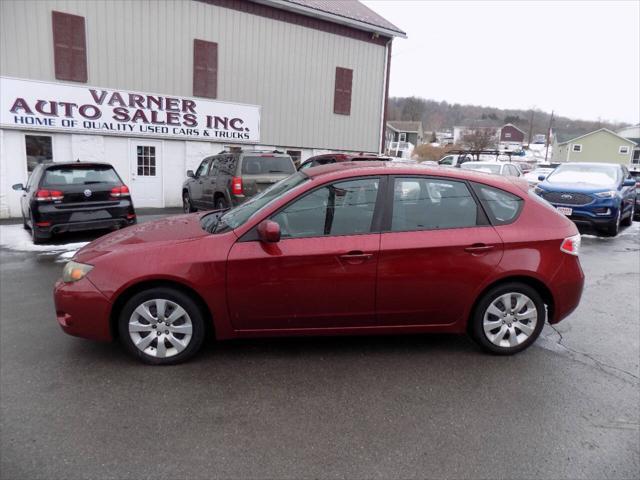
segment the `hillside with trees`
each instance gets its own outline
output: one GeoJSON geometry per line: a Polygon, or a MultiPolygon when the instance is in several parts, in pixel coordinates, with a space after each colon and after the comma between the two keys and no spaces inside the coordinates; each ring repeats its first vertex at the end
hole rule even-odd
{"type": "MultiPolygon", "coordinates": [[[[497,108],[472,105],[451,104],[444,101],[439,102],[416,97],[390,97],[388,107],[388,120],[422,121],[425,134],[425,138],[430,138],[430,133],[434,131],[450,130],[454,126],[474,126],[499,127],[507,123],[513,124],[528,134],[530,127],[530,121],[533,116],[531,134],[546,134],[549,124],[551,112],[544,112],[540,110],[501,109],[497,108]]],[[[581,135],[600,128],[608,128],[615,131],[627,125],[623,123],[613,123],[599,120],[595,121],[579,120],[556,115],[553,120],[553,131],[562,140],[581,135]]]]}

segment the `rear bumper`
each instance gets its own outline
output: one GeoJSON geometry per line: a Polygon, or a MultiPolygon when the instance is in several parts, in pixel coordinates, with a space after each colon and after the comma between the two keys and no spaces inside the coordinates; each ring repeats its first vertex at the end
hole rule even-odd
{"type": "Polygon", "coordinates": [[[57,321],[64,332],[71,335],[101,341],[112,341],[109,318],[112,305],[86,277],[79,281],[71,283],[65,283],[60,280],[54,286],[54,299],[57,321]]]}
{"type": "Polygon", "coordinates": [[[102,229],[128,226],[136,223],[136,217],[132,203],[129,199],[112,202],[106,202],[87,205],[69,206],[58,204],[37,205],[37,207],[32,209],[36,229],[38,233],[46,235],[57,233],[102,229]]]}
{"type": "Polygon", "coordinates": [[[585,277],[578,258],[567,254],[563,262],[558,271],[550,283],[551,290],[554,300],[554,307],[549,318],[549,323],[554,324],[559,322],[568,316],[576,309],[579,304],[583,290],[585,277]]]}

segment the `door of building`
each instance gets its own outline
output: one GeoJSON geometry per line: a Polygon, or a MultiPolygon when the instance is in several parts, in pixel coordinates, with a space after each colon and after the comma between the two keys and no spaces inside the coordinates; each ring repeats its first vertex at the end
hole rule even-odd
{"type": "Polygon", "coordinates": [[[130,161],[131,181],[129,186],[135,207],[155,207],[160,208],[164,206],[163,197],[162,164],[162,143],[155,141],[141,141],[132,140],[130,143],[130,161]]]}

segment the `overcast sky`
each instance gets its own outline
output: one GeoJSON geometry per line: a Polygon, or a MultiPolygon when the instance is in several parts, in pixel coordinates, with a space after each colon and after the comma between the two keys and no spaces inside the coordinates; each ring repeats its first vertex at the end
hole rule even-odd
{"type": "Polygon", "coordinates": [[[409,39],[394,39],[391,74],[390,96],[416,96],[455,103],[465,103],[503,108],[535,108],[578,119],[622,121],[632,123],[640,123],[640,1],[567,1],[563,2],[521,1],[456,1],[364,0],[365,4],[406,32],[409,39]]]}

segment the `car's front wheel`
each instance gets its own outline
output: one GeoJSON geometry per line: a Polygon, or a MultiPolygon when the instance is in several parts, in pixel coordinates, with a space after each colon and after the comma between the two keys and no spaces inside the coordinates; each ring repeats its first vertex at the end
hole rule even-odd
{"type": "Polygon", "coordinates": [[[149,289],[136,294],[128,300],[120,314],[118,327],[121,341],[129,352],[146,363],[159,365],[180,363],[190,358],[198,352],[202,345],[205,335],[205,327],[203,315],[199,307],[192,297],[176,289],[163,287],[149,289]]]}
{"type": "Polygon", "coordinates": [[[606,230],[606,234],[610,236],[617,236],[619,232],[621,224],[621,217],[622,207],[621,205],[618,209],[617,214],[614,220],[607,226],[606,230]]]}
{"type": "Polygon", "coordinates": [[[193,207],[190,197],[188,192],[184,192],[183,195],[183,209],[184,213],[192,213],[197,211],[197,209],[193,207]]]}
{"type": "Polygon", "coordinates": [[[546,316],[546,311],[544,303],[539,293],[534,288],[522,283],[514,282],[497,286],[488,291],[479,301],[471,319],[471,331],[473,339],[485,350],[494,354],[508,355],[520,352],[535,342],[543,327],[546,316]]]}

